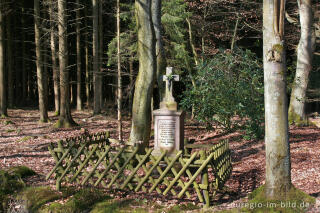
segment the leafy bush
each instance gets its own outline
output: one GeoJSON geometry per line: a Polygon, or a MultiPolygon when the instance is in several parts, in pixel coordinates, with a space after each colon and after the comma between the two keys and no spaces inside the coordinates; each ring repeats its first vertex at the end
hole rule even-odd
{"type": "Polygon", "coordinates": [[[182,106],[187,110],[190,106],[194,107],[195,118],[199,121],[205,123],[209,126],[217,124],[229,131],[233,128],[241,127],[245,132],[247,139],[254,137],[259,139],[263,134],[262,124],[264,117],[264,108],[263,71],[262,64],[252,52],[248,50],[235,49],[233,52],[220,50],[218,54],[212,59],[204,61],[198,68],[197,75],[193,76],[195,81],[195,87],[190,86],[183,95],[182,106]]]}

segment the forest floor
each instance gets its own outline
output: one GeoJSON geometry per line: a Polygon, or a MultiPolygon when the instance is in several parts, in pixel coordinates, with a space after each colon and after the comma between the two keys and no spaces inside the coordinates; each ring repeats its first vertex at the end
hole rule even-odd
{"type": "MultiPolygon", "coordinates": [[[[9,117],[0,119],[0,168],[8,168],[14,166],[24,165],[29,167],[39,174],[26,180],[30,184],[35,186],[44,185],[54,186],[54,180],[46,181],[44,177],[54,167],[54,161],[47,149],[48,144],[69,137],[81,135],[81,128],[85,128],[91,133],[99,132],[108,130],[111,134],[111,138],[117,138],[117,121],[114,115],[101,115],[92,117],[90,112],[86,111],[81,112],[75,111],[72,113],[74,120],[81,126],[68,129],[54,129],[53,125],[58,118],[53,113],[49,113],[50,119],[50,123],[39,123],[39,114],[37,110],[16,109],[8,111],[9,117]]],[[[206,144],[216,142],[222,139],[228,138],[230,142],[230,147],[232,155],[233,169],[232,175],[226,184],[228,192],[217,200],[214,209],[219,210],[230,209],[246,201],[247,195],[255,189],[264,183],[265,169],[265,153],[263,140],[257,141],[245,141],[239,132],[224,134],[221,129],[216,129],[208,132],[204,127],[187,120],[185,127],[185,137],[189,139],[194,139],[196,143],[206,144]]],[[[302,190],[317,199],[315,208],[309,210],[309,212],[320,212],[320,128],[316,127],[292,127],[290,129],[290,142],[292,171],[292,181],[295,187],[302,190]]],[[[148,197],[145,195],[147,199],[160,199],[156,202],[166,205],[174,205],[181,202],[178,200],[166,200],[163,198],[148,197]]],[[[127,140],[130,132],[130,121],[126,118],[123,122],[124,138],[127,140]]],[[[317,123],[320,118],[314,118],[313,121],[317,123]]]]}

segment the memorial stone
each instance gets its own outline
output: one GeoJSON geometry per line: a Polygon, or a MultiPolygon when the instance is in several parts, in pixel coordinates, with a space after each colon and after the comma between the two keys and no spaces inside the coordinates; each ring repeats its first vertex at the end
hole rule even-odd
{"type": "Polygon", "coordinates": [[[161,150],[168,150],[169,155],[174,155],[178,150],[183,150],[184,140],[184,111],[177,111],[177,103],[176,103],[172,93],[173,85],[173,81],[179,81],[179,75],[173,75],[172,67],[167,67],[166,74],[163,79],[166,83],[165,95],[163,99],[160,103],[160,109],[153,111],[154,119],[155,123],[154,125],[155,139],[154,150],[153,155],[157,155],[161,154],[161,150]]]}

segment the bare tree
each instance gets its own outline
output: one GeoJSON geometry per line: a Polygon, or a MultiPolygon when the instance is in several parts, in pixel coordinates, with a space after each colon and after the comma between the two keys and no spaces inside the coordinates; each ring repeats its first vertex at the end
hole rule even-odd
{"type": "Polygon", "coordinates": [[[266,174],[265,189],[266,197],[274,199],[279,198],[284,198],[289,191],[291,186],[291,172],[290,153],[288,135],[288,116],[286,90],[286,62],[284,36],[284,26],[285,0],[278,0],[272,1],[268,0],[264,0],[263,7],[263,47],[265,100],[265,135],[266,157],[266,174]]]}
{"type": "Polygon", "coordinates": [[[54,97],[55,109],[56,115],[59,115],[60,113],[60,88],[59,71],[57,57],[56,44],[55,27],[55,23],[54,16],[55,18],[54,9],[56,2],[55,0],[50,0],[49,10],[50,20],[50,43],[51,53],[52,63],[53,79],[54,93],[54,97]]]}
{"type": "Polygon", "coordinates": [[[159,89],[159,97],[161,102],[161,99],[164,94],[163,80],[159,77],[164,74],[166,66],[166,63],[164,50],[162,38],[161,21],[161,0],[152,0],[152,20],[154,28],[156,40],[156,47],[157,67],[157,72],[156,76],[159,89]]]}
{"type": "Polygon", "coordinates": [[[93,40],[93,69],[94,77],[93,75],[94,93],[94,108],[93,113],[98,115],[101,111],[101,79],[99,67],[99,33],[98,29],[99,15],[99,8],[98,1],[100,0],[92,0],[93,20],[93,36],[92,34],[93,40]]]}
{"type": "Polygon", "coordinates": [[[6,40],[7,40],[6,44],[7,50],[6,48],[7,55],[6,53],[7,59],[7,73],[8,81],[7,85],[8,99],[8,107],[12,109],[13,105],[14,99],[13,101],[14,93],[14,74],[13,61],[12,42],[12,35],[11,20],[12,12],[10,7],[11,5],[12,4],[8,5],[9,9],[9,11],[6,15],[6,32],[7,36],[6,40]]]}
{"type": "Polygon", "coordinates": [[[43,68],[43,63],[42,61],[43,57],[41,51],[41,44],[40,37],[41,39],[40,28],[40,13],[39,0],[34,0],[34,12],[35,32],[35,37],[36,53],[36,57],[37,77],[38,88],[39,100],[40,122],[47,122],[48,120],[48,113],[46,100],[45,100],[47,95],[46,92],[46,86],[47,76],[44,69],[43,68]]]}
{"type": "Polygon", "coordinates": [[[136,80],[134,98],[133,102],[132,117],[132,125],[129,143],[132,144],[139,144],[140,148],[142,149],[148,145],[150,137],[151,125],[151,102],[154,80],[154,76],[156,73],[156,60],[155,47],[156,43],[154,30],[152,22],[151,11],[151,0],[136,0],[135,5],[136,17],[138,29],[138,48],[139,68],[139,72],[136,80]]]}
{"type": "Polygon", "coordinates": [[[81,90],[81,35],[80,28],[81,30],[80,13],[80,5],[79,0],[76,0],[76,5],[77,3],[78,8],[76,11],[76,26],[77,48],[77,110],[82,110],[81,90]]]}
{"type": "Polygon", "coordinates": [[[3,13],[4,11],[3,4],[3,0],[0,0],[0,116],[7,116],[7,106],[6,95],[5,76],[5,69],[4,65],[5,61],[4,50],[4,34],[3,30],[4,26],[3,27],[4,21],[3,13]]]}
{"type": "Polygon", "coordinates": [[[313,27],[312,1],[313,0],[298,0],[300,18],[301,32],[300,41],[297,50],[297,65],[295,77],[290,100],[289,113],[289,119],[290,123],[299,123],[307,119],[305,109],[306,94],[309,80],[309,75],[312,68],[312,62],[313,56],[315,49],[315,33],[313,27]]]}
{"type": "Polygon", "coordinates": [[[121,63],[120,44],[120,0],[117,0],[117,63],[118,77],[117,75],[118,83],[117,101],[118,117],[118,124],[119,140],[122,141],[122,115],[121,111],[122,107],[122,88],[121,69],[121,63]]]}
{"type": "Polygon", "coordinates": [[[77,124],[73,120],[71,115],[70,104],[70,95],[69,74],[69,70],[67,69],[68,59],[67,61],[68,55],[67,40],[67,31],[66,8],[66,0],[58,0],[58,24],[59,46],[59,56],[60,78],[60,114],[58,122],[55,125],[55,127],[69,127],[77,124]]]}

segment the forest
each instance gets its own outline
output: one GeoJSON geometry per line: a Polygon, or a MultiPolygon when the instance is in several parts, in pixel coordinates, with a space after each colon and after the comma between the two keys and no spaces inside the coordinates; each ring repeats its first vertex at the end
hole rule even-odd
{"type": "Polygon", "coordinates": [[[315,0],[49,0],[0,0],[0,212],[172,212],[320,212],[320,2],[315,0]]]}

